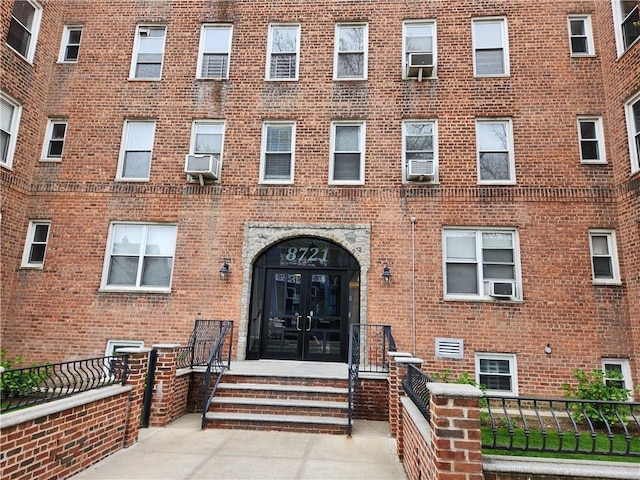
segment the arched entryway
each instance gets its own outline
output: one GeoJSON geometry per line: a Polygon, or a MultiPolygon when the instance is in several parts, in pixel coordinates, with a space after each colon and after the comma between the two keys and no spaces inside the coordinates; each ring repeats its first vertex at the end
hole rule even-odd
{"type": "Polygon", "coordinates": [[[260,358],[344,362],[347,358],[349,324],[359,322],[360,298],[360,267],[353,255],[336,243],[318,237],[303,236],[282,240],[263,251],[253,265],[246,359],[256,359],[260,358]]]}

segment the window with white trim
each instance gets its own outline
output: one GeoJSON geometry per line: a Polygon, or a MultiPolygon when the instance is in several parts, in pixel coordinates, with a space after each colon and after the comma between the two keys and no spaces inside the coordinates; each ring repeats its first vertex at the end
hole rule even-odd
{"type": "Polygon", "coordinates": [[[144,342],[135,340],[126,340],[108,339],[105,351],[105,356],[110,356],[117,355],[117,350],[124,348],[140,348],[144,347],[144,342]]]}
{"type": "Polygon", "coordinates": [[[300,33],[300,25],[294,24],[277,24],[269,26],[267,59],[266,70],[266,80],[298,80],[299,53],[300,33]]]}
{"type": "Polygon", "coordinates": [[[26,268],[43,268],[45,255],[48,241],[51,222],[43,220],[30,220],[28,231],[21,267],[26,268]]]}
{"type": "Polygon", "coordinates": [[[496,18],[477,18],[472,20],[472,37],[474,56],[473,55],[474,76],[506,76],[510,74],[509,57],[507,23],[506,18],[502,17],[496,18]]]}
{"type": "Polygon", "coordinates": [[[124,125],[118,169],[117,180],[124,180],[145,181],[149,180],[152,152],[155,130],[155,121],[145,120],[146,121],[127,120],[124,125]]]}
{"type": "Polygon", "coordinates": [[[403,78],[412,78],[435,77],[437,65],[436,30],[436,24],[434,20],[412,20],[403,22],[403,78]]]}
{"type": "Polygon", "coordinates": [[[407,181],[427,181],[432,182],[437,181],[438,165],[437,142],[437,125],[435,120],[405,120],[403,123],[403,135],[404,139],[403,144],[403,179],[407,181]]]}
{"type": "Polygon", "coordinates": [[[633,174],[640,171],[640,93],[638,93],[627,102],[625,106],[628,132],[628,138],[631,167],[631,173],[633,174]]]}
{"type": "Polygon", "coordinates": [[[568,21],[569,37],[571,56],[591,56],[595,55],[593,41],[590,15],[568,15],[568,21]]]}
{"type": "Polygon", "coordinates": [[[476,122],[477,144],[478,182],[484,184],[510,184],[515,183],[515,166],[512,129],[511,119],[478,119],[476,122]]]}
{"type": "Polygon", "coordinates": [[[213,155],[219,163],[222,159],[225,121],[200,120],[193,121],[190,148],[189,154],[202,155],[213,155]]]}
{"type": "Polygon", "coordinates": [[[632,401],[633,397],[633,386],[631,374],[630,364],[628,359],[620,358],[602,358],[602,369],[606,386],[615,385],[622,389],[626,389],[631,391],[629,395],[629,401],[632,401]]]}
{"type": "Polygon", "coordinates": [[[63,151],[67,128],[67,120],[61,119],[49,119],[47,125],[45,140],[42,153],[42,160],[59,161],[62,157],[63,151]]]}
{"type": "Polygon", "coordinates": [[[582,163],[606,163],[606,159],[604,145],[604,137],[601,117],[578,117],[578,130],[580,149],[580,158],[582,163]]]}
{"type": "Polygon", "coordinates": [[[132,58],[132,62],[130,74],[130,79],[143,80],[159,80],[161,77],[166,31],[166,26],[138,25],[136,28],[136,33],[132,58]]]}
{"type": "Polygon", "coordinates": [[[58,62],[65,63],[74,63],[78,61],[80,44],[83,30],[81,26],[64,26],[61,45],[58,62]]]}
{"type": "Polygon", "coordinates": [[[365,130],[365,122],[340,121],[338,122],[333,122],[331,128],[331,149],[329,169],[329,184],[364,184],[365,130]]]}
{"type": "Polygon", "coordinates": [[[516,355],[512,354],[490,353],[476,353],[475,362],[476,383],[486,388],[486,393],[498,395],[518,395],[518,385],[516,355]]]}
{"type": "Polygon", "coordinates": [[[204,79],[228,79],[229,71],[229,61],[231,48],[232,34],[232,26],[225,24],[203,24],[201,32],[197,70],[197,78],[204,79]]]}
{"type": "Polygon", "coordinates": [[[640,38],[640,27],[638,23],[640,20],[640,16],[639,12],[640,8],[637,0],[612,0],[612,9],[616,43],[618,56],[622,55],[633,44],[640,38]]]}
{"type": "Polygon", "coordinates": [[[21,113],[23,107],[3,92],[0,92],[0,165],[8,168],[12,167],[16,145],[21,113]]]}
{"type": "Polygon", "coordinates": [[[477,300],[522,300],[522,283],[520,277],[520,262],[517,233],[516,229],[484,228],[474,229],[449,227],[443,230],[444,266],[444,290],[446,299],[477,300]]]}
{"type": "Polygon", "coordinates": [[[295,122],[266,122],[263,124],[261,157],[260,178],[260,183],[293,183],[295,142],[295,122]]]}
{"type": "Polygon", "coordinates": [[[334,80],[362,80],[367,78],[367,58],[368,36],[368,25],[365,23],[355,23],[351,24],[336,24],[336,34],[334,68],[334,80]]]}
{"type": "Polygon", "coordinates": [[[42,7],[36,2],[32,0],[15,0],[11,16],[7,40],[7,44],[11,47],[29,62],[33,62],[42,11],[42,7]]]}
{"type": "Polygon", "coordinates": [[[621,280],[619,271],[615,233],[613,230],[605,230],[595,229],[589,231],[593,284],[620,284],[621,280]]]}
{"type": "Polygon", "coordinates": [[[166,292],[170,291],[176,243],[177,226],[168,224],[149,224],[123,223],[116,222],[111,224],[107,245],[101,288],[107,290],[137,290],[155,292],[166,292]]]}

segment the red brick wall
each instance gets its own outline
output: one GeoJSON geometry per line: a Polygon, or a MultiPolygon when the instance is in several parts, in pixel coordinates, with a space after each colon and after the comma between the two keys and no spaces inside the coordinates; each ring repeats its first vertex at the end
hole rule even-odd
{"type": "Polygon", "coordinates": [[[356,407],[355,418],[362,419],[380,421],[388,421],[389,409],[389,386],[387,378],[379,379],[366,379],[360,378],[359,383],[357,409],[356,407]]]}

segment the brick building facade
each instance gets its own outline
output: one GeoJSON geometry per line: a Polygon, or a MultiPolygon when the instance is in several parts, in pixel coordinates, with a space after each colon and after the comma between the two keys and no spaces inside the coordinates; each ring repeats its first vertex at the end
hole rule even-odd
{"type": "Polygon", "coordinates": [[[621,369],[629,385],[640,385],[640,50],[637,2],[624,1],[306,1],[144,1],[2,0],[2,8],[2,198],[2,344],[9,356],[24,355],[31,361],[53,361],[102,354],[114,345],[187,342],[195,318],[233,319],[235,323],[234,357],[238,359],[276,358],[345,362],[349,323],[389,324],[399,348],[423,357],[426,371],[470,372],[496,392],[556,395],[575,367],[621,369]]]}

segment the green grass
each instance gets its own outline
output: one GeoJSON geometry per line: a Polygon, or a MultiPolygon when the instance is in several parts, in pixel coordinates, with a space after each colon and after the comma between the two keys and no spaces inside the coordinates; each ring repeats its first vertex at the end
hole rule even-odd
{"type": "MultiPolygon", "coordinates": [[[[605,455],[578,453],[570,453],[576,449],[576,439],[571,430],[565,433],[562,439],[561,452],[521,451],[527,444],[527,438],[522,428],[514,428],[513,443],[510,450],[486,448],[482,449],[483,453],[487,454],[544,457],[549,458],[562,458],[585,459],[640,463],[640,457],[634,457],[622,455],[605,455]]],[[[547,430],[546,440],[542,435],[540,430],[530,429],[527,448],[534,450],[544,449],[551,450],[560,450],[560,437],[556,430],[547,430]]],[[[508,429],[505,426],[497,429],[496,442],[496,447],[508,447],[511,441],[508,429]]],[[[605,433],[596,433],[595,452],[608,452],[610,448],[610,441],[605,433]]],[[[627,447],[626,441],[623,434],[614,433],[613,446],[613,452],[625,452],[627,447]]],[[[582,432],[578,441],[578,450],[586,450],[591,451],[593,447],[593,441],[590,435],[582,432]]],[[[482,445],[492,445],[494,440],[492,431],[489,426],[482,426],[482,445]]],[[[632,435],[630,447],[630,451],[636,454],[640,453],[640,437],[632,435]]]]}

